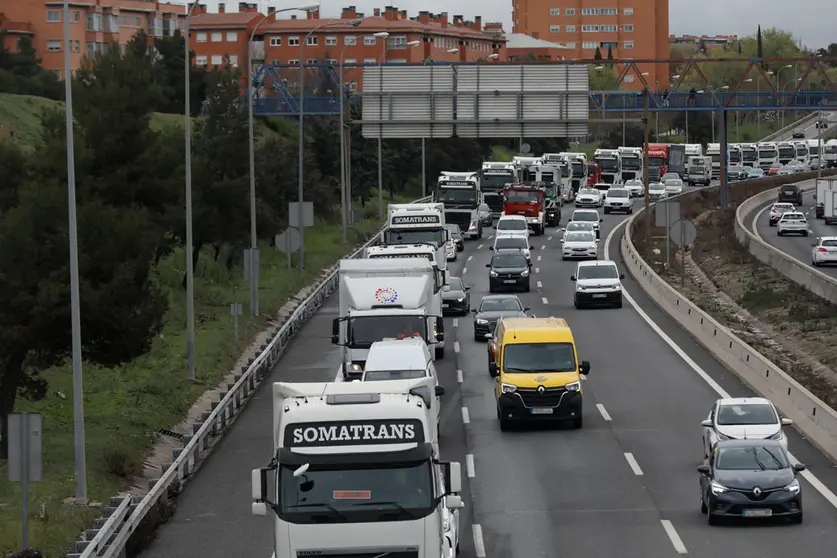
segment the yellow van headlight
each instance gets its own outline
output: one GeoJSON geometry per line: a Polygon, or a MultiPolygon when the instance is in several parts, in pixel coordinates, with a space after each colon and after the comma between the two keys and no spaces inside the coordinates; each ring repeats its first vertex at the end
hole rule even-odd
{"type": "Polygon", "coordinates": [[[570,392],[576,392],[580,391],[580,383],[581,382],[577,381],[565,385],[566,390],[570,392]]]}
{"type": "Polygon", "coordinates": [[[502,392],[505,393],[509,394],[513,393],[517,391],[517,387],[516,385],[508,384],[502,384],[502,392]]]}

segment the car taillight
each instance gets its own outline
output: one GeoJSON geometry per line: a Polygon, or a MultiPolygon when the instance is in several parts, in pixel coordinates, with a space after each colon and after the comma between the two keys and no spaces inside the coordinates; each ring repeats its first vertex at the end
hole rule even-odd
{"type": "Polygon", "coordinates": [[[822,252],[824,253],[828,251],[826,248],[821,247],[817,249],[817,252],[822,252]]]}

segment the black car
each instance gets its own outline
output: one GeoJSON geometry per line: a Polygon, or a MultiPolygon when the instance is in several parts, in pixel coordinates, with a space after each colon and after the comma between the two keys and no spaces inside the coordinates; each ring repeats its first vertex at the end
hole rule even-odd
{"type": "Polygon", "coordinates": [[[793,523],[802,523],[803,516],[801,486],[796,477],[797,473],[806,470],[803,464],[792,465],[780,441],[774,440],[737,439],[718,442],[707,463],[699,466],[701,495],[701,512],[708,515],[708,524],[715,525],[722,518],[754,518],[787,517],[793,523]]]}
{"type": "Polygon", "coordinates": [[[805,132],[801,131],[794,131],[792,135],[793,140],[794,139],[805,139],[805,132]]]}
{"type": "Polygon", "coordinates": [[[824,129],[828,128],[828,122],[824,120],[818,120],[816,123],[816,128],[820,129],[824,129]]]}
{"type": "Polygon", "coordinates": [[[462,235],[460,227],[457,225],[446,225],[445,228],[450,232],[450,236],[456,247],[457,252],[462,252],[464,249],[464,239],[462,235]]]}
{"type": "Polygon", "coordinates": [[[546,226],[550,227],[559,226],[561,221],[561,208],[559,204],[556,200],[546,200],[546,213],[545,218],[546,226]]]}
{"type": "Polygon", "coordinates": [[[493,256],[490,263],[485,266],[490,269],[489,276],[489,292],[494,293],[500,290],[521,288],[526,292],[530,292],[530,270],[531,264],[522,252],[501,252],[493,256]]]}
{"type": "Polygon", "coordinates": [[[454,313],[458,313],[464,315],[470,312],[470,287],[465,285],[461,278],[448,276],[448,284],[443,287],[442,294],[442,302],[443,314],[454,313]]]}
{"type": "Polygon", "coordinates": [[[777,202],[787,202],[795,204],[798,207],[803,205],[803,193],[797,184],[786,184],[780,187],[777,202]]]}
{"type": "Polygon", "coordinates": [[[491,227],[493,224],[493,215],[491,209],[487,204],[483,203],[478,207],[478,212],[480,223],[483,227],[491,227]]]}
{"type": "Polygon", "coordinates": [[[482,298],[478,308],[471,310],[474,314],[474,337],[475,341],[485,341],[485,334],[493,334],[497,321],[502,318],[511,317],[527,317],[525,312],[529,310],[529,307],[524,307],[516,295],[489,295],[482,298]]]}

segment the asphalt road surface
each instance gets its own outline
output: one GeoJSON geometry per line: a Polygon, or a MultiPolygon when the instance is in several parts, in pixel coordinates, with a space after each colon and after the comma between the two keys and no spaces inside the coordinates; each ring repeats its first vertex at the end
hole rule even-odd
{"type": "MultiPolygon", "coordinates": [[[[797,208],[805,214],[809,222],[812,233],[809,237],[805,237],[797,235],[779,237],[776,228],[769,225],[769,209],[773,202],[767,204],[749,216],[745,225],[763,240],[784,253],[795,258],[812,267],[812,249],[811,245],[815,238],[825,236],[837,236],[837,225],[825,225],[824,220],[815,218],[815,209],[814,190],[803,194],[803,206],[797,208]]],[[[837,266],[819,266],[818,270],[837,279],[837,266]]],[[[803,187],[813,187],[813,181],[801,183],[803,187]]]]}
{"type": "MultiPolygon", "coordinates": [[[[637,284],[626,278],[626,306],[618,310],[574,310],[572,303],[574,262],[561,262],[559,230],[550,228],[545,236],[534,237],[532,292],[518,295],[536,316],[565,317],[574,331],[581,358],[590,360],[593,368],[584,386],[584,427],[580,430],[542,427],[502,433],[496,418],[492,379],[487,372],[486,345],[473,339],[472,316],[445,319],[449,353],[436,366],[446,387],[441,434],[443,458],[460,461],[467,473],[461,557],[466,558],[553,558],[557,555],[632,558],[665,558],[686,554],[696,557],[776,558],[802,554],[807,558],[833,558],[837,544],[837,496],[837,474],[825,457],[794,432],[788,434],[793,455],[810,467],[803,479],[805,523],[798,526],[751,524],[744,527],[709,527],[699,510],[698,465],[702,462],[701,423],[720,392],[742,397],[752,393],[647,299],[637,284]]],[[[312,319],[182,495],[173,519],[159,530],[157,540],[141,555],[146,558],[270,557],[273,540],[271,519],[250,516],[250,470],[268,463],[272,451],[270,381],[326,381],[332,379],[339,361],[339,350],[330,343],[331,320],[336,314],[336,296],[312,319]]],[[[471,286],[472,308],[487,292],[492,229],[487,229],[483,240],[469,242],[457,261],[450,264],[451,274],[461,276],[471,286]]],[[[609,237],[625,216],[604,216],[600,257],[607,251],[622,266],[617,250],[621,229],[609,237]]],[[[573,208],[569,205],[562,214],[565,222],[573,208]]]]}
{"type": "MultiPolygon", "coordinates": [[[[805,136],[805,139],[818,139],[818,130],[815,125],[815,121],[807,125],[795,128],[784,135],[777,138],[771,141],[777,142],[791,140],[793,132],[800,131],[804,132],[805,136]]],[[[822,118],[829,123],[829,127],[822,130],[823,134],[830,132],[833,126],[837,125],[837,112],[831,111],[826,112],[822,112],[822,118]]],[[[825,138],[822,143],[825,143],[825,138]]]]}

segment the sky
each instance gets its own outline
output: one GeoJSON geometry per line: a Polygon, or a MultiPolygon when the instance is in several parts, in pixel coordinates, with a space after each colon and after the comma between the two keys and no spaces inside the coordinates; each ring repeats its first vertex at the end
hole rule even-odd
{"type": "MultiPolygon", "coordinates": [[[[790,4],[785,0],[669,0],[670,10],[670,33],[678,35],[753,35],[759,23],[763,28],[777,27],[789,31],[806,46],[816,49],[837,41],[837,0],[796,0],[790,4]]],[[[476,15],[482,15],[482,21],[501,21],[507,32],[511,30],[511,0],[495,0],[487,4],[484,0],[341,0],[322,0],[321,17],[337,17],[344,6],[355,5],[360,12],[371,15],[375,7],[381,8],[391,3],[399,9],[406,9],[412,18],[420,9],[436,13],[447,11],[449,15],[461,14],[467,19],[472,19],[476,15]]],[[[258,0],[260,6],[274,5],[283,7],[295,5],[290,1],[274,1],[258,0]]],[[[239,0],[226,0],[227,11],[236,11],[239,0]]],[[[208,7],[209,11],[215,11],[218,0],[202,0],[208,7]]],[[[602,8],[613,2],[609,0],[602,0],[602,8]]],[[[305,4],[312,0],[300,0],[296,5],[305,4]]],[[[625,0],[621,0],[620,5],[627,6],[625,0]]],[[[183,3],[182,0],[168,0],[183,3]]]]}

